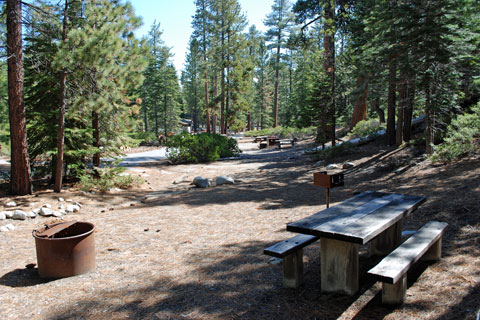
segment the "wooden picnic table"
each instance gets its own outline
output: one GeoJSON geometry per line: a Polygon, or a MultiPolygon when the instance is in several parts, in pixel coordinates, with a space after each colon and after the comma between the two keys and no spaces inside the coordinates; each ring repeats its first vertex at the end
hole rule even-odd
{"type": "Polygon", "coordinates": [[[371,243],[370,254],[386,255],[401,244],[402,220],[427,200],[423,197],[379,192],[366,191],[344,201],[337,205],[324,210],[305,218],[287,225],[287,231],[313,235],[320,238],[321,262],[321,290],[328,292],[341,292],[352,295],[358,291],[359,265],[359,245],[371,243]]]}

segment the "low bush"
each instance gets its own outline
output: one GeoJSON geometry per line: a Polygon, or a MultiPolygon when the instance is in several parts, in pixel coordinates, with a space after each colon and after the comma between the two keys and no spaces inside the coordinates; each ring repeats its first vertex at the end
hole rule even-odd
{"type": "Polygon", "coordinates": [[[253,130],[245,132],[244,136],[248,137],[261,136],[279,136],[285,138],[292,138],[303,139],[307,137],[316,136],[316,127],[299,128],[287,127],[277,127],[275,128],[271,128],[260,130],[253,130]]]}
{"type": "Polygon", "coordinates": [[[371,120],[363,120],[357,123],[350,133],[348,135],[349,138],[360,138],[369,136],[384,128],[384,127],[380,125],[378,121],[373,119],[371,120]]]}
{"type": "Polygon", "coordinates": [[[184,132],[170,138],[167,143],[167,158],[173,163],[201,163],[215,161],[220,158],[236,156],[241,153],[241,152],[235,139],[226,137],[218,134],[203,133],[192,135],[184,132]]]}
{"type": "Polygon", "coordinates": [[[136,185],[142,184],[144,181],[140,178],[132,176],[128,174],[124,174],[125,167],[118,166],[118,161],[113,166],[104,168],[95,168],[88,170],[83,170],[79,177],[78,187],[84,191],[88,191],[97,190],[101,192],[105,192],[112,188],[116,188],[127,189],[136,185]]]}
{"type": "Polygon", "coordinates": [[[315,161],[323,160],[328,161],[332,159],[346,155],[352,152],[353,147],[351,143],[345,142],[346,143],[339,144],[332,147],[328,147],[322,150],[317,151],[310,154],[311,159],[315,161]]]}
{"type": "Polygon", "coordinates": [[[443,143],[435,147],[433,155],[429,158],[436,163],[442,162],[447,163],[474,154],[478,154],[480,151],[480,102],[474,107],[472,109],[472,113],[466,113],[458,116],[447,128],[446,136],[443,143]]]}

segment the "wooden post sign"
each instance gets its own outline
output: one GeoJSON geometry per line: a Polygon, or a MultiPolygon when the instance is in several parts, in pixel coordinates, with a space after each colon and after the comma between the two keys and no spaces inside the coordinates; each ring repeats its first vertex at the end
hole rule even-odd
{"type": "Polygon", "coordinates": [[[314,185],[319,186],[326,188],[326,207],[329,208],[329,199],[330,189],[335,187],[344,186],[344,176],[343,172],[339,172],[327,173],[327,171],[322,171],[318,172],[314,172],[313,175],[314,181],[314,185]]]}

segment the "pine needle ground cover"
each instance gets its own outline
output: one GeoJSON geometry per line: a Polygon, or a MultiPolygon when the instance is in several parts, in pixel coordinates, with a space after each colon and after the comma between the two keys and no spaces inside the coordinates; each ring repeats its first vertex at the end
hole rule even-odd
{"type": "MultiPolygon", "coordinates": [[[[426,196],[428,200],[403,224],[405,230],[416,230],[428,220],[444,221],[450,224],[443,240],[443,256],[440,262],[429,265],[418,263],[408,275],[408,288],[405,303],[399,307],[387,308],[381,305],[380,286],[366,277],[366,271],[377,262],[367,257],[366,248],[361,247],[360,292],[353,297],[320,292],[320,260],[318,243],[305,248],[305,285],[296,291],[282,288],[281,265],[270,264],[270,257],[262,254],[263,248],[291,236],[285,230],[286,224],[325,209],[325,192],[312,184],[313,172],[321,170],[302,152],[306,146],[303,141],[293,148],[260,150],[254,143],[239,143],[247,158],[206,164],[166,165],[128,168],[127,172],[146,181],[142,186],[128,191],[107,193],[83,193],[75,188],[64,191],[61,197],[74,199],[85,206],[72,218],[93,223],[96,227],[95,239],[97,267],[93,272],[79,276],[51,281],[39,280],[35,269],[26,269],[25,265],[37,261],[32,230],[49,221],[40,217],[34,220],[13,221],[17,230],[0,234],[0,318],[6,319],[293,319],[474,319],[479,307],[480,293],[478,266],[480,262],[480,225],[478,195],[480,191],[480,177],[479,158],[472,157],[444,166],[433,165],[422,157],[414,146],[395,151],[375,143],[360,146],[355,153],[333,159],[332,163],[354,162],[355,167],[345,172],[345,187],[331,191],[331,206],[350,197],[356,192],[375,190],[426,196]],[[235,185],[196,189],[189,184],[198,175],[209,178],[228,174],[236,180],[235,185]],[[399,173],[385,164],[392,159],[402,164],[403,171],[399,173]]],[[[31,203],[58,203],[58,195],[48,190],[37,191],[37,195],[14,198],[25,210],[31,203]]],[[[12,199],[3,194],[1,200],[5,203],[12,199]]]]}

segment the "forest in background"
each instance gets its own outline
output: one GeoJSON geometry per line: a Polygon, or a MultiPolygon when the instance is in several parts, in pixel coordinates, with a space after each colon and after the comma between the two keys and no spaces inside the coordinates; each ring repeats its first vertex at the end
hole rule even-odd
{"type": "Polygon", "coordinates": [[[447,126],[459,115],[472,112],[480,97],[479,80],[480,9],[476,0],[411,0],[407,1],[367,0],[355,1],[273,0],[271,12],[264,20],[268,30],[264,34],[248,24],[238,0],[195,0],[196,11],[192,23],[193,28],[185,63],[180,78],[172,62],[170,49],[162,39],[161,22],[153,24],[147,38],[137,39],[134,33],[141,23],[129,2],[114,0],[31,1],[19,11],[20,1],[9,0],[2,3],[0,86],[0,141],[5,149],[12,148],[12,160],[27,143],[15,145],[19,138],[14,131],[23,125],[14,119],[8,100],[7,62],[16,55],[9,54],[7,28],[9,13],[21,14],[22,34],[20,41],[24,77],[23,86],[25,129],[24,135],[28,142],[28,156],[12,161],[12,184],[28,185],[13,193],[31,193],[30,163],[42,161],[44,168],[56,182],[55,189],[61,190],[61,177],[66,173],[73,175],[83,172],[89,163],[99,167],[100,157],[119,155],[123,146],[180,131],[180,119],[191,119],[193,131],[221,134],[274,127],[316,128],[316,142],[335,144],[337,127],[353,127],[362,120],[373,119],[386,126],[388,145],[399,145],[411,139],[411,121],[415,116],[426,115],[424,141],[428,154],[433,152],[432,146],[444,139],[447,126]]]}

